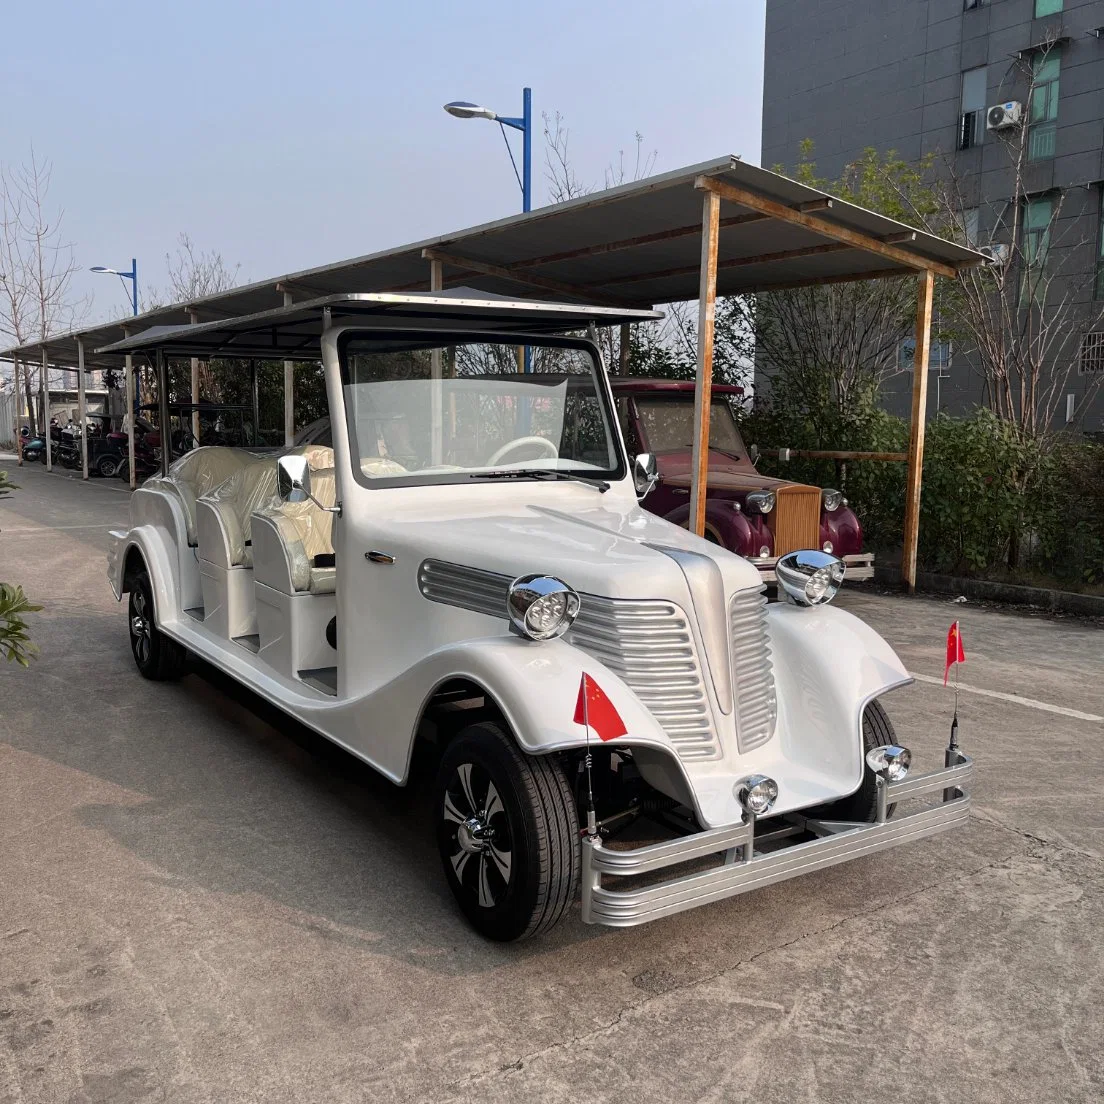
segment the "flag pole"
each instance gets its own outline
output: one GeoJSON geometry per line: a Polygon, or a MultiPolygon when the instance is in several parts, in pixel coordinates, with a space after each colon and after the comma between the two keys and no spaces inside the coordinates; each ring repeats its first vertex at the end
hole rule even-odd
{"type": "MultiPolygon", "coordinates": [[[[949,768],[958,764],[959,760],[958,727],[959,681],[959,663],[957,658],[961,648],[960,626],[957,620],[954,625],[955,640],[954,685],[954,709],[949,742],[945,755],[945,767],[949,768]]],[[[952,800],[957,796],[956,788],[948,788],[943,791],[943,798],[944,802],[952,800]]]]}
{"type": "Polygon", "coordinates": [[[583,716],[586,735],[586,747],[585,764],[587,779],[587,836],[592,839],[598,839],[598,834],[592,784],[592,766],[591,743],[588,707],[588,695],[587,677],[584,671],[582,678],[583,706],[583,716]]]}

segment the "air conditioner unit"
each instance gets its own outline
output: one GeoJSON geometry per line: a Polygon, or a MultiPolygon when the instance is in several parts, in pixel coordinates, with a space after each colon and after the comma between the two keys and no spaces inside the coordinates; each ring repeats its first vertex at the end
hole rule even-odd
{"type": "Polygon", "coordinates": [[[1007,263],[1010,255],[1010,248],[1008,244],[1002,243],[998,244],[982,245],[976,247],[978,252],[988,257],[990,263],[994,265],[1003,265],[1007,263]]]}
{"type": "Polygon", "coordinates": [[[986,115],[986,125],[988,130],[1000,130],[1019,125],[1022,119],[1023,109],[1022,103],[1017,101],[1010,101],[1005,103],[988,107],[986,115]]]}

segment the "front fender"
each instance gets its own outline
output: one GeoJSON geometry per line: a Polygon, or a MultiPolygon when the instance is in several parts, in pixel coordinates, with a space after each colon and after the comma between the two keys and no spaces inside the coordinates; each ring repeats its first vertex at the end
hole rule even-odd
{"type": "MultiPolygon", "coordinates": [[[[744,556],[752,554],[752,530],[747,517],[735,509],[732,502],[725,500],[706,500],[706,532],[711,534],[720,545],[737,554],[744,556]]],[[[690,507],[688,503],[681,505],[665,516],[665,520],[684,528],[689,528],[690,507]]]]}
{"type": "Polygon", "coordinates": [[[863,778],[862,714],[872,699],[913,680],[902,662],[885,639],[854,615],[832,606],[804,607],[778,603],[767,606],[767,615],[778,702],[778,730],[784,758],[798,764],[808,764],[827,779],[841,796],[857,789],[863,778]]]}

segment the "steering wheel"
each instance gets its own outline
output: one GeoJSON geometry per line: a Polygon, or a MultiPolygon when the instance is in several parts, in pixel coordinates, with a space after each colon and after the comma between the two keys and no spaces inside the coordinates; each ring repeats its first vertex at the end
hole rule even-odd
{"type": "Polygon", "coordinates": [[[488,466],[501,463],[504,457],[516,450],[527,447],[535,446],[539,448],[541,452],[554,460],[559,457],[559,449],[555,444],[546,438],[538,436],[523,436],[508,442],[495,451],[487,461],[488,466]]]}

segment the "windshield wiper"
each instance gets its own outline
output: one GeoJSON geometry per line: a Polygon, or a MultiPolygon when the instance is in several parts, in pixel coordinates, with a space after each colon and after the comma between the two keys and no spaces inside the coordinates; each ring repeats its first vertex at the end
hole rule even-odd
{"type": "Polygon", "coordinates": [[[594,478],[589,478],[570,472],[547,469],[501,469],[487,472],[474,472],[469,475],[469,479],[523,479],[546,480],[567,480],[580,482],[595,488],[602,494],[609,490],[610,484],[606,481],[594,478]]]}

